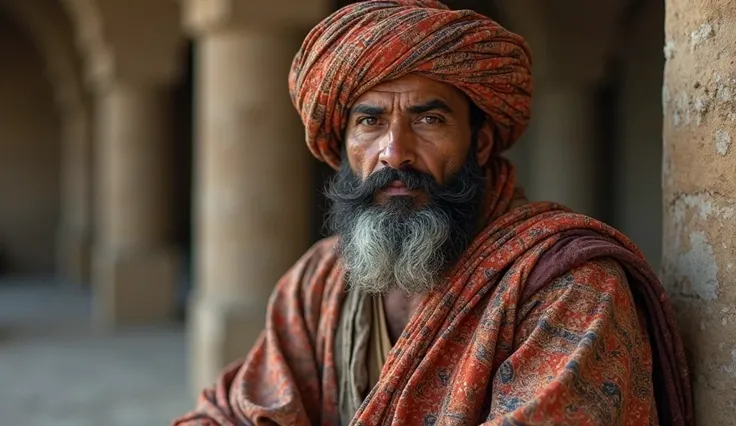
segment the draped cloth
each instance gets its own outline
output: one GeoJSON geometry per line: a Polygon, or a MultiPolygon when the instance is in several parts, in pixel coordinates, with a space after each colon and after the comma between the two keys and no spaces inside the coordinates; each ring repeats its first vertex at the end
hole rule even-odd
{"type": "Polygon", "coordinates": [[[340,164],[340,143],[350,107],[363,94],[379,83],[411,73],[449,84],[461,90],[487,115],[495,133],[494,148],[498,153],[509,147],[525,130],[531,114],[532,77],[530,52],[523,38],[507,30],[489,18],[469,10],[452,11],[436,0],[382,0],[356,2],[340,9],[325,19],[310,31],[293,61],[289,75],[289,88],[292,100],[305,125],[307,146],[317,158],[338,169],[340,164]]]}
{"type": "MultiPolygon", "coordinates": [[[[445,286],[427,294],[390,352],[378,384],[371,389],[352,420],[352,425],[579,424],[648,424],[658,417],[662,425],[690,425],[693,421],[689,375],[675,318],[665,291],[633,243],[614,228],[553,203],[533,203],[509,210],[515,181],[512,167],[497,157],[490,168],[494,185],[488,191],[485,226],[450,272],[445,286]],[[652,370],[658,413],[647,413],[647,369],[652,370]],[[628,313],[635,302],[645,330],[628,313]],[[623,282],[629,285],[623,292],[616,286],[623,282]],[[639,335],[647,336],[649,345],[642,344],[639,335]],[[556,285],[548,285],[555,276],[561,276],[556,285]]],[[[270,300],[266,328],[247,358],[229,366],[211,389],[203,391],[198,408],[175,422],[176,426],[211,425],[340,425],[335,339],[345,296],[344,271],[335,253],[335,238],[320,241],[280,280],[270,300]]]]}

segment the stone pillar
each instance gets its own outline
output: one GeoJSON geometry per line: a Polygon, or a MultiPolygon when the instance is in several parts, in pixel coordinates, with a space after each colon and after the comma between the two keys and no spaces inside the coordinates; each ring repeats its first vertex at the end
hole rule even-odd
{"type": "Polygon", "coordinates": [[[535,96],[533,108],[533,118],[530,131],[533,138],[527,151],[530,156],[528,160],[530,177],[529,195],[534,199],[542,199],[561,203],[581,213],[588,214],[595,214],[596,202],[596,177],[594,172],[596,137],[596,107],[592,85],[571,82],[563,83],[539,83],[535,96]]]}
{"type": "Polygon", "coordinates": [[[665,51],[666,60],[663,91],[664,127],[663,165],[664,203],[663,277],[679,315],[693,376],[696,420],[698,424],[732,424],[736,405],[736,257],[736,153],[732,143],[736,135],[736,51],[733,46],[736,35],[736,2],[725,0],[666,0],[665,51]]]}
{"type": "Polygon", "coordinates": [[[93,258],[93,282],[94,310],[97,319],[107,326],[162,322],[172,318],[175,308],[177,279],[179,272],[179,255],[171,243],[172,222],[170,175],[171,126],[169,101],[171,96],[164,87],[115,82],[98,91],[98,140],[96,176],[97,226],[93,258]]]}
{"type": "Polygon", "coordinates": [[[56,253],[58,275],[65,281],[80,285],[90,283],[90,264],[92,233],[92,148],[90,130],[91,121],[87,109],[80,103],[71,103],[61,106],[62,155],[61,162],[61,217],[57,232],[56,253]]]}
{"type": "MultiPolygon", "coordinates": [[[[261,11],[250,13],[245,2],[235,3],[245,7],[215,21],[207,2],[187,2],[185,18],[196,38],[195,87],[196,110],[195,189],[195,286],[190,302],[189,331],[192,385],[195,393],[211,383],[226,364],[247,354],[264,326],[267,301],[277,281],[307,249],[309,242],[311,205],[317,190],[311,179],[310,157],[304,141],[304,129],[288,95],[288,70],[304,35],[290,8],[278,8],[272,11],[269,6],[260,6],[261,11]],[[291,19],[279,20],[278,10],[289,11],[291,19]]],[[[303,16],[313,16],[317,6],[307,1],[308,12],[303,16]]]]}

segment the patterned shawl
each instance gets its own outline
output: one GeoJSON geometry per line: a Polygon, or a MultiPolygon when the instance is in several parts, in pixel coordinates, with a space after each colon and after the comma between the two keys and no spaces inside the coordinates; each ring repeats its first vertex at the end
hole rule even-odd
{"type": "Polygon", "coordinates": [[[530,118],[532,83],[530,52],[523,39],[486,17],[469,10],[452,11],[436,0],[383,0],[359,2],[346,6],[325,19],[309,33],[293,61],[289,77],[290,94],[306,128],[306,141],[311,152],[319,159],[325,161],[335,169],[339,168],[341,131],[345,128],[347,112],[356,99],[377,84],[411,73],[453,85],[462,91],[488,115],[495,131],[494,148],[499,152],[509,147],[523,132],[530,118]]]}
{"type": "MultiPolygon", "coordinates": [[[[379,381],[359,408],[352,425],[416,424],[451,425],[480,423],[488,390],[495,373],[493,359],[498,339],[514,332],[513,323],[498,317],[499,310],[514,310],[514,305],[501,309],[488,296],[499,286],[518,288],[518,294],[537,291],[556,274],[601,255],[615,258],[628,273],[631,290],[648,323],[654,369],[654,381],[660,425],[693,425],[689,374],[675,317],[664,289],[633,243],[613,228],[555,204],[536,203],[508,210],[515,183],[512,165],[497,157],[491,167],[493,183],[486,208],[488,223],[450,273],[446,287],[428,294],[392,349],[379,381]],[[554,259],[539,269],[534,269],[544,257],[554,259]],[[444,386],[436,385],[439,376],[444,386]]],[[[340,425],[334,341],[345,296],[343,270],[334,251],[335,239],[326,239],[314,246],[279,282],[269,304],[267,327],[246,359],[229,366],[213,388],[203,391],[199,408],[173,424],[177,425],[340,425]]],[[[554,401],[544,400],[535,413],[537,420],[589,415],[554,401]]],[[[573,383],[558,383],[559,392],[579,392],[573,383]]],[[[489,425],[501,425],[500,421],[490,421],[489,425]]]]}

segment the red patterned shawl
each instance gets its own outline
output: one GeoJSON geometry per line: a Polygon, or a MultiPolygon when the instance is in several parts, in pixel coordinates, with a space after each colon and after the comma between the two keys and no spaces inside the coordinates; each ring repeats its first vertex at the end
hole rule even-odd
{"type": "MultiPolygon", "coordinates": [[[[614,257],[628,272],[631,289],[617,295],[604,291],[599,299],[621,298],[623,305],[608,306],[611,318],[620,314],[633,294],[649,326],[660,424],[692,425],[690,385],[682,345],[672,309],[663,289],[635,246],[614,228],[555,204],[535,203],[507,211],[514,189],[513,169],[501,160],[493,172],[495,185],[488,202],[489,222],[454,268],[444,289],[428,294],[391,351],[379,381],[357,413],[353,425],[458,425],[482,423],[490,425],[549,424],[552,419],[568,424],[640,424],[640,419],[651,418],[645,396],[641,405],[621,398],[642,393],[641,370],[631,366],[632,359],[652,359],[635,338],[638,322],[616,323],[620,337],[596,335],[596,324],[608,321],[589,310],[601,309],[600,305],[583,306],[579,296],[567,306],[558,304],[543,308],[543,312],[556,311],[565,322],[580,309],[592,328],[578,336],[553,324],[554,318],[534,318],[537,328],[528,335],[516,328],[519,299],[532,297],[550,279],[598,256],[614,257]],[[545,374],[523,377],[532,364],[538,369],[554,368],[562,348],[535,341],[535,334],[546,331],[549,335],[582,351],[598,339],[607,349],[603,352],[588,352],[585,359],[571,358],[551,383],[545,374]],[[620,358],[603,359],[603,366],[590,366],[594,359],[637,350],[614,367],[607,365],[620,358]],[[622,404],[626,421],[610,417],[611,406],[622,404]],[[490,414],[487,397],[492,388],[503,401],[495,401],[490,414]],[[620,399],[590,406],[592,397],[620,399]],[[620,377],[624,386],[609,382],[612,376],[620,377]],[[574,245],[588,238],[593,244],[574,245]],[[507,299],[491,298],[491,294],[500,294],[507,299]],[[519,387],[529,390],[514,394],[519,387]],[[509,382],[509,376],[523,382],[509,382]]],[[[214,425],[339,425],[337,384],[333,345],[344,295],[343,271],[334,252],[333,238],[318,243],[281,279],[269,303],[267,327],[246,360],[229,366],[213,388],[203,391],[199,408],[176,422],[175,426],[214,425]]],[[[583,268],[567,287],[575,286],[585,292],[607,278],[604,269],[583,268]]]]}

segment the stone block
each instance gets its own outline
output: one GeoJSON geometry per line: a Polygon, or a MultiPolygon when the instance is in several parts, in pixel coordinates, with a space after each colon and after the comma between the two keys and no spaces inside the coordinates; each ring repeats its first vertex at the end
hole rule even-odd
{"type": "Polygon", "coordinates": [[[190,382],[194,396],[198,395],[204,387],[211,387],[224,367],[236,360],[245,358],[257,340],[265,325],[266,306],[256,307],[241,300],[215,301],[195,297],[191,299],[188,329],[190,382]]]}
{"type": "Polygon", "coordinates": [[[92,277],[93,308],[94,320],[105,328],[114,328],[131,325],[152,325],[169,323],[174,320],[176,311],[177,292],[180,270],[180,254],[171,247],[134,253],[121,254],[107,252],[103,250],[94,250],[92,277]]]}
{"type": "Polygon", "coordinates": [[[62,281],[76,285],[89,285],[90,279],[91,257],[91,238],[89,233],[79,230],[73,230],[62,226],[57,232],[56,241],[56,271],[58,276],[62,281]]]}

